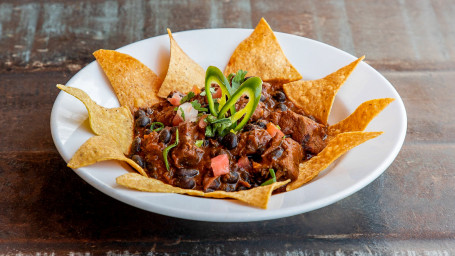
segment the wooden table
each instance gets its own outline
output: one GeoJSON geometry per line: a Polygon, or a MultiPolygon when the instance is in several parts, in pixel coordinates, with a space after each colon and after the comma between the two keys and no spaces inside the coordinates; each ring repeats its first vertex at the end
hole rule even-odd
{"type": "Polygon", "coordinates": [[[128,1],[124,0],[38,1],[2,0],[0,4],[0,255],[52,255],[86,255],[90,254],[127,255],[140,252],[155,255],[178,253],[212,255],[380,255],[455,255],[455,143],[455,2],[447,0],[346,1],[258,1],[128,1]],[[396,88],[404,101],[408,116],[408,132],[402,151],[384,174],[359,192],[330,206],[297,216],[268,221],[247,223],[207,223],[172,218],[137,209],[110,198],[90,186],[69,169],[56,150],[50,134],[49,119],[52,106],[58,92],[55,83],[64,83],[79,70],[94,59],[91,53],[98,48],[114,49],[141,39],[163,34],[168,26],[175,32],[192,29],[226,27],[253,28],[262,16],[266,18],[274,30],[315,39],[334,46],[357,56],[366,55],[368,63],[381,72],[396,88]]]}

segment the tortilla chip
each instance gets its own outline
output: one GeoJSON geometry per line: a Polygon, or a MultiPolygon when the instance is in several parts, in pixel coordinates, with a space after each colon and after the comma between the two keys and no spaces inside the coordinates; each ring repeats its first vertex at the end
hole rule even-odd
{"type": "Polygon", "coordinates": [[[148,107],[160,101],[160,99],[157,95],[159,89],[162,81],[152,70],[136,59],[126,54],[111,50],[105,50],[101,49],[93,53],[109,80],[116,94],[121,106],[127,106],[133,113],[136,109],[148,107]]]}
{"type": "Polygon", "coordinates": [[[101,161],[112,160],[116,160],[125,161],[138,171],[141,175],[147,176],[144,170],[132,160],[126,157],[120,149],[117,143],[112,139],[108,137],[102,136],[94,136],[87,140],[77,151],[69,162],[68,167],[75,169],[93,164],[101,161]]]}
{"type": "Polygon", "coordinates": [[[283,85],[284,92],[291,101],[299,107],[304,109],[307,114],[312,116],[319,120],[322,124],[327,124],[328,117],[332,107],[335,96],[339,89],[350,75],[360,61],[364,59],[364,55],[354,62],[321,79],[306,81],[297,81],[289,83],[283,85]]]}
{"type": "Polygon", "coordinates": [[[383,98],[381,99],[376,99],[364,102],[349,116],[343,120],[334,125],[328,127],[328,132],[329,136],[334,136],[340,133],[356,131],[363,131],[367,126],[372,119],[376,116],[395,99],[391,98],[383,98]]]}
{"type": "Polygon", "coordinates": [[[124,107],[114,108],[109,109],[98,105],[83,91],[77,88],[64,86],[58,83],[57,87],[80,100],[86,106],[89,116],[90,125],[94,133],[98,135],[109,137],[118,143],[119,147],[124,154],[128,154],[131,143],[132,145],[133,135],[133,124],[134,120],[132,115],[128,108],[124,107]]]}
{"type": "Polygon", "coordinates": [[[270,82],[279,82],[284,83],[299,80],[303,77],[300,74],[289,61],[281,48],[277,39],[272,30],[264,18],[261,19],[252,34],[238,45],[231,57],[225,69],[224,73],[227,77],[231,73],[235,73],[240,69],[248,71],[247,76],[259,76],[263,81],[270,82]]]}
{"type": "Polygon", "coordinates": [[[172,186],[155,179],[147,178],[135,173],[129,173],[121,176],[116,179],[118,184],[126,187],[142,191],[164,193],[174,193],[215,198],[232,198],[260,208],[265,209],[271,196],[272,191],[288,183],[290,181],[277,182],[267,186],[262,186],[247,190],[232,192],[218,191],[207,193],[201,191],[188,189],[184,189],[172,186]]]}
{"type": "Polygon", "coordinates": [[[299,167],[299,175],[297,179],[289,184],[285,190],[290,191],[300,187],[314,178],[322,171],[326,168],[339,157],[351,149],[361,144],[366,141],[374,138],[382,134],[384,132],[348,132],[344,133],[341,133],[337,135],[329,141],[327,145],[320,153],[309,160],[300,164],[299,167]]]}
{"type": "Polygon", "coordinates": [[[178,91],[182,93],[187,93],[192,90],[193,87],[201,88],[204,87],[205,79],[205,70],[198,64],[194,61],[182,50],[174,39],[172,35],[170,30],[168,28],[169,39],[170,37],[170,61],[167,73],[159,91],[157,96],[165,98],[173,91],[178,91]]]}

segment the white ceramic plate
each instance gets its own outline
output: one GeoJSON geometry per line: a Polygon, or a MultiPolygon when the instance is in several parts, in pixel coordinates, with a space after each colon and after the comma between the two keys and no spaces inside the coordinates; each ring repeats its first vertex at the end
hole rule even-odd
{"type": "MultiPolygon", "coordinates": [[[[115,178],[127,172],[130,166],[114,161],[108,161],[75,170],[78,175],[94,187],[106,194],[123,202],[148,211],[180,218],[205,221],[234,222],[257,221],[284,217],[306,212],[326,206],[350,195],[364,187],[380,175],[392,162],[400,150],[405,137],[407,121],[404,105],[399,95],[390,83],[380,74],[366,63],[361,62],[338,93],[328,122],[333,124],[349,115],[362,102],[376,98],[391,97],[396,99],[367,126],[367,131],[384,131],[384,134],[353,149],[333,164],[310,183],[293,191],[272,196],[267,210],[258,209],[233,200],[201,198],[175,194],[150,193],[135,191],[121,187],[115,183],[115,178]]],[[[338,49],[310,39],[282,33],[275,33],[286,55],[306,80],[321,78],[352,62],[355,57],[338,49]]],[[[174,37],[182,49],[204,68],[214,64],[223,70],[236,46],[253,31],[249,29],[207,29],[175,33],[174,37]]],[[[80,146],[93,135],[87,121],[88,114],[82,103],[68,94],[61,92],[55,101],[51,116],[51,129],[55,145],[65,161],[69,160],[80,146]]],[[[76,74],[66,85],[83,89],[99,104],[106,107],[118,107],[119,103],[107,79],[97,63],[93,62],[76,74]]],[[[169,40],[167,34],[137,42],[121,48],[117,50],[128,54],[138,59],[162,77],[165,75],[169,59],[169,40]]]]}

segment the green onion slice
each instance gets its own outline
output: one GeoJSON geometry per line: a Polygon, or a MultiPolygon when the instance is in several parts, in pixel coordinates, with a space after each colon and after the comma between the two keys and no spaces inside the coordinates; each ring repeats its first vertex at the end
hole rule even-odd
{"type": "Polygon", "coordinates": [[[158,132],[164,129],[164,124],[160,122],[153,122],[152,124],[151,122],[150,129],[151,131],[155,131],[158,132]]]}
{"type": "Polygon", "coordinates": [[[272,177],[272,178],[268,180],[261,184],[261,186],[264,186],[272,184],[276,182],[277,180],[276,181],[276,176],[274,171],[273,169],[269,169],[269,172],[272,177]]]}
{"type": "Polygon", "coordinates": [[[168,152],[173,148],[177,146],[179,142],[179,131],[177,128],[176,133],[176,138],[174,143],[166,147],[163,152],[163,157],[167,171],[169,171],[169,164],[167,159],[168,155],[168,152]]]}

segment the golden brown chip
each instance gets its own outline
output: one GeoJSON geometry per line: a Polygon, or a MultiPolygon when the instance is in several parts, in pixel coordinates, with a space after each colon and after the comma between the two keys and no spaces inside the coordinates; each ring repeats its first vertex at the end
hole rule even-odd
{"type": "Polygon", "coordinates": [[[170,61],[167,73],[158,93],[158,96],[163,98],[167,97],[170,92],[174,91],[178,91],[182,93],[187,93],[192,90],[193,87],[200,88],[204,87],[205,79],[205,72],[203,68],[189,57],[179,46],[173,37],[170,30],[168,28],[168,32],[170,40],[170,61]]]}
{"type": "Polygon", "coordinates": [[[383,132],[348,132],[344,133],[341,133],[337,135],[329,141],[327,145],[320,153],[309,160],[299,165],[299,175],[297,179],[289,184],[285,190],[290,191],[300,187],[304,184],[308,182],[318,175],[319,173],[325,169],[334,161],[339,157],[351,149],[361,144],[366,141],[379,136],[383,132]]]}
{"type": "Polygon", "coordinates": [[[334,136],[340,133],[355,131],[363,131],[367,126],[372,119],[376,116],[395,99],[391,98],[383,98],[381,99],[376,99],[367,101],[363,103],[349,116],[343,120],[334,125],[328,127],[328,132],[329,136],[334,136]]]}
{"type": "Polygon", "coordinates": [[[109,109],[98,105],[83,91],[77,88],[64,86],[58,83],[57,87],[62,90],[82,101],[88,110],[90,126],[95,134],[98,135],[109,137],[118,143],[119,147],[124,154],[127,154],[133,139],[133,117],[129,109],[125,107],[113,108],[109,109]]]}
{"type": "Polygon", "coordinates": [[[108,137],[102,136],[94,136],[87,140],[77,151],[69,162],[68,167],[75,169],[93,164],[99,162],[109,160],[117,160],[124,161],[128,163],[140,173],[145,176],[148,176],[143,169],[132,160],[126,157],[120,149],[117,143],[112,139],[108,137]]]}
{"type": "Polygon", "coordinates": [[[298,80],[302,78],[300,74],[289,61],[281,48],[277,39],[272,30],[263,17],[261,19],[252,34],[238,45],[231,57],[225,69],[224,73],[227,77],[231,73],[235,73],[240,69],[248,71],[247,76],[259,76],[263,81],[272,82],[278,82],[285,83],[298,80]]]}
{"type": "Polygon", "coordinates": [[[148,107],[160,101],[160,99],[157,95],[159,89],[162,81],[152,70],[136,59],[126,54],[111,50],[105,50],[101,49],[93,53],[98,62],[109,80],[118,98],[120,105],[128,107],[132,113],[135,109],[148,107]]]}
{"type": "Polygon", "coordinates": [[[304,109],[307,114],[312,116],[319,120],[322,124],[327,124],[328,117],[332,107],[335,96],[339,89],[350,75],[360,61],[364,59],[364,55],[354,62],[321,79],[306,81],[297,81],[289,83],[283,85],[284,92],[291,101],[299,107],[304,109]]]}
{"type": "Polygon", "coordinates": [[[277,182],[267,186],[262,186],[247,190],[232,192],[218,191],[207,193],[201,191],[188,189],[184,189],[172,186],[156,179],[148,178],[142,176],[134,173],[128,173],[121,176],[116,179],[117,183],[123,186],[134,189],[148,192],[171,193],[185,194],[199,196],[215,198],[233,198],[251,205],[265,209],[271,196],[272,191],[288,183],[290,181],[277,182]]]}

